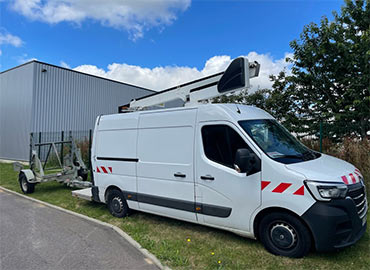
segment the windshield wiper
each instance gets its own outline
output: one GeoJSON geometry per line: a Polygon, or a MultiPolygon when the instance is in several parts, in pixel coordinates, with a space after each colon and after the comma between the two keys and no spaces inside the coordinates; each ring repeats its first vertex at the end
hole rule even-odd
{"type": "Polygon", "coordinates": [[[300,155],[284,155],[284,154],[274,157],[275,158],[289,158],[300,159],[305,161],[312,160],[316,158],[316,156],[313,152],[309,150],[300,155]]]}
{"type": "Polygon", "coordinates": [[[277,158],[291,158],[300,159],[304,160],[304,156],[302,155],[283,155],[285,154],[274,157],[274,159],[277,158]]]}
{"type": "Polygon", "coordinates": [[[312,160],[316,158],[316,156],[314,152],[310,150],[307,151],[303,153],[303,158],[304,156],[305,160],[312,160]]]}

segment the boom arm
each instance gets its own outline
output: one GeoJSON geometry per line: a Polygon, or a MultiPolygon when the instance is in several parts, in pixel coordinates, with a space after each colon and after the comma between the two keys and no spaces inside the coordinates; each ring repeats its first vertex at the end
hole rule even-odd
{"type": "Polygon", "coordinates": [[[140,110],[146,108],[146,107],[157,106],[173,100],[181,99],[186,105],[192,105],[229,93],[249,88],[250,86],[249,78],[258,77],[260,65],[256,62],[250,63],[246,57],[240,57],[233,60],[232,62],[224,72],[219,73],[194,81],[184,84],[141,98],[132,101],[127,105],[119,106],[119,112],[124,112],[128,110],[140,110]]]}

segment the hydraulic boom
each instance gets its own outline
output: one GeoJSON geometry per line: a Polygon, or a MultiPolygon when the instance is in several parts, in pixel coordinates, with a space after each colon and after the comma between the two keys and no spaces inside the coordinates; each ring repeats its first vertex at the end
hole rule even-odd
{"type": "Polygon", "coordinates": [[[260,64],[256,62],[249,62],[247,58],[243,57],[235,58],[225,71],[197,80],[167,89],[132,101],[128,104],[119,107],[119,113],[130,111],[141,110],[150,107],[159,106],[162,104],[175,100],[182,100],[186,106],[207,102],[211,99],[217,97],[240,90],[246,89],[250,87],[250,79],[258,76],[260,67],[260,64]]]}

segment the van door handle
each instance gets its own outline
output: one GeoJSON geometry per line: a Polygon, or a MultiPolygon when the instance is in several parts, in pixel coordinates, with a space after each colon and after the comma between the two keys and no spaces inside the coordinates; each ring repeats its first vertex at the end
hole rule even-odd
{"type": "Polygon", "coordinates": [[[209,180],[213,181],[215,178],[210,175],[207,175],[199,177],[203,180],[209,180]]]}
{"type": "Polygon", "coordinates": [[[185,178],[187,176],[185,174],[178,172],[179,173],[175,173],[174,176],[177,177],[185,178]]]}

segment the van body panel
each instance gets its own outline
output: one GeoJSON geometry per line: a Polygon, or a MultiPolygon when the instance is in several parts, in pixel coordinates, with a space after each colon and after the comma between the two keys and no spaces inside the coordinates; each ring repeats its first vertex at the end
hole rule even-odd
{"type": "Polygon", "coordinates": [[[275,119],[271,115],[264,111],[258,108],[253,106],[249,106],[233,104],[208,104],[200,106],[199,105],[198,122],[207,121],[228,121],[236,123],[241,120],[266,119],[275,119]]]}
{"type": "Polygon", "coordinates": [[[262,159],[262,179],[261,186],[263,206],[262,208],[273,207],[282,207],[290,210],[300,216],[315,203],[315,199],[310,194],[303,182],[306,178],[303,174],[290,170],[283,164],[275,161],[263,154],[262,159]]]}
{"type": "Polygon", "coordinates": [[[356,182],[358,182],[358,175],[356,175],[355,170],[356,168],[351,164],[347,162],[334,157],[327,155],[323,154],[317,159],[299,163],[291,164],[287,165],[287,168],[296,172],[298,172],[304,175],[306,179],[311,180],[331,182],[343,182],[342,176],[348,177],[349,183],[353,184],[348,174],[352,174],[355,178],[356,182]],[[312,170],[313,167],[316,170],[312,170]]]}
{"type": "Polygon", "coordinates": [[[144,111],[139,113],[140,119],[138,129],[146,128],[162,128],[184,126],[194,126],[195,122],[196,112],[199,110],[196,108],[182,108],[180,109],[173,109],[153,111],[148,112],[144,111]]]}
{"type": "Polygon", "coordinates": [[[170,216],[177,216],[183,219],[190,220],[196,220],[196,214],[193,212],[180,210],[182,206],[194,205],[194,169],[193,160],[195,123],[197,110],[195,109],[163,111],[152,113],[140,113],[138,134],[137,155],[139,160],[137,164],[138,197],[141,194],[154,196],[149,199],[153,204],[144,203],[139,199],[139,208],[148,211],[158,212],[163,211],[170,216]],[[164,200],[163,206],[167,204],[173,207],[160,206],[164,200]]]}
{"type": "Polygon", "coordinates": [[[97,118],[100,120],[96,122],[96,127],[98,131],[107,130],[131,129],[135,129],[137,128],[139,115],[138,113],[131,113],[129,114],[105,115],[103,115],[97,118]]]}
{"type": "MultiPolygon", "coordinates": [[[[137,133],[137,129],[118,129],[116,130],[105,130],[99,131],[99,135],[96,142],[97,153],[99,153],[99,158],[103,158],[108,160],[110,158],[122,158],[120,159],[136,158],[136,149],[137,133]]],[[[137,170],[132,170],[131,172],[125,171],[124,174],[135,175],[137,170]]]]}

